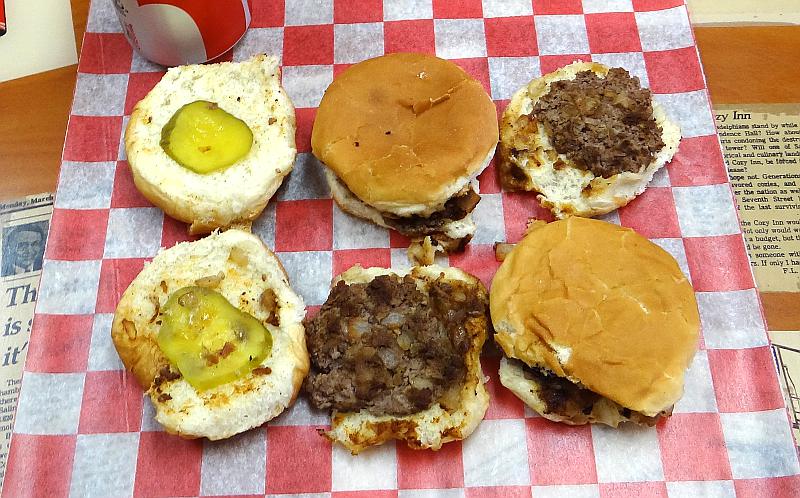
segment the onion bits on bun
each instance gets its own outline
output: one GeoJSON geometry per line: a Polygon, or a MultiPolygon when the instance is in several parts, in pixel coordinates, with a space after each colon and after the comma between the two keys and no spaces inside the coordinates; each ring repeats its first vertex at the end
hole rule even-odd
{"type": "Polygon", "coordinates": [[[309,366],[302,320],[305,313],[303,301],[291,288],[282,264],[258,237],[242,230],[231,229],[193,242],[183,242],[160,252],[133,281],[123,295],[115,311],[111,335],[120,358],[149,396],[156,412],[155,418],[168,432],[187,438],[223,439],[260,425],[277,416],[294,402],[309,366]]]}
{"type": "Polygon", "coordinates": [[[533,229],[509,254],[495,275],[490,294],[490,305],[496,340],[508,357],[501,361],[500,382],[545,418],[570,424],[603,423],[615,427],[624,420],[652,426],[662,417],[669,416],[675,403],[683,394],[684,374],[696,350],[699,336],[699,316],[693,290],[674,259],[666,252],[632,230],[597,220],[573,217],[533,229]]]}
{"type": "Polygon", "coordinates": [[[535,191],[541,204],[552,211],[557,218],[574,215],[591,217],[607,213],[625,205],[644,190],[656,171],[670,161],[676,151],[681,137],[679,127],[667,118],[665,111],[654,101],[649,90],[640,87],[639,80],[621,68],[610,68],[598,63],[576,62],[530,82],[514,94],[502,117],[498,167],[503,185],[508,189],[535,191]]]}
{"type": "Polygon", "coordinates": [[[398,53],[367,60],[350,67],[329,86],[319,106],[312,133],[312,153],[324,164],[333,197],[343,210],[382,226],[392,228],[420,243],[428,237],[425,245],[448,252],[461,249],[470,239],[476,228],[470,214],[480,199],[476,178],[493,157],[499,134],[495,106],[479,82],[451,62],[424,54],[398,53]]]}
{"type": "Polygon", "coordinates": [[[332,410],[331,429],[323,434],[333,442],[338,442],[355,454],[368,447],[393,439],[403,440],[412,448],[439,449],[443,443],[467,437],[484,417],[489,401],[479,359],[488,328],[488,298],[486,290],[478,279],[458,269],[433,266],[415,267],[406,272],[375,268],[363,268],[356,265],[335,279],[330,295],[316,317],[308,323],[306,331],[312,367],[304,385],[314,407],[332,410]]]}

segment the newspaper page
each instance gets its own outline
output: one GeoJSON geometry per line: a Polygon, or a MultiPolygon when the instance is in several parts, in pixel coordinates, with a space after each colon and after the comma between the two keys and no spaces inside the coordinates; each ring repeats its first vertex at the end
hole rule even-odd
{"type": "MultiPolygon", "coordinates": [[[[757,286],[761,292],[800,292],[800,104],[785,105],[756,105],[716,106],[715,117],[732,185],[737,201],[738,209],[757,286]]],[[[800,351],[800,331],[771,331],[770,335],[779,376],[794,429],[796,441],[800,442],[800,351]]]]}
{"type": "Polygon", "coordinates": [[[758,287],[761,292],[800,292],[800,105],[796,106],[718,107],[715,114],[719,134],[724,150],[730,178],[737,200],[740,218],[758,287]]]}
{"type": "Polygon", "coordinates": [[[2,229],[0,236],[0,280],[2,284],[2,332],[0,336],[0,486],[4,477],[13,426],[13,422],[22,373],[27,351],[42,265],[43,256],[53,207],[53,194],[45,193],[10,202],[0,203],[0,225],[2,229]]]}

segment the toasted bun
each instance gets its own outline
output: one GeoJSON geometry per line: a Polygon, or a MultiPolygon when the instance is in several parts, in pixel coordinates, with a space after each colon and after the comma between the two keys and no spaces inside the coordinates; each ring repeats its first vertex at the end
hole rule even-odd
{"type": "Polygon", "coordinates": [[[544,368],[634,411],[653,416],[668,409],[682,396],[684,374],[697,347],[700,322],[693,290],[674,259],[665,251],[632,230],[597,220],[572,217],[533,229],[506,258],[495,275],[491,289],[490,306],[496,341],[509,357],[521,360],[530,366],[544,368]]]}
{"type": "Polygon", "coordinates": [[[668,119],[662,107],[653,100],[653,115],[665,145],[639,173],[623,172],[609,178],[597,177],[591,172],[579,168],[565,155],[557,153],[544,126],[538,125],[534,134],[523,133],[523,123],[517,118],[531,113],[538,100],[549,92],[551,83],[560,80],[573,80],[579,72],[590,70],[600,77],[605,77],[610,68],[598,63],[576,62],[534,80],[514,94],[502,117],[498,169],[503,182],[507,187],[539,192],[538,199],[543,206],[550,209],[558,219],[573,215],[590,217],[607,213],[625,205],[642,192],[653,177],[656,171],[670,161],[677,150],[681,135],[679,127],[668,119]],[[521,168],[524,178],[513,175],[512,169],[521,168]]]}
{"type": "Polygon", "coordinates": [[[313,154],[329,167],[360,200],[379,210],[403,216],[417,214],[425,216],[441,208],[447,200],[479,174],[493,154],[498,140],[498,129],[495,106],[481,85],[456,65],[448,61],[424,54],[396,53],[364,61],[347,69],[327,89],[318,109],[312,133],[313,154]]]}
{"type": "Polygon", "coordinates": [[[118,304],[112,326],[112,338],[122,361],[148,393],[156,410],[156,419],[169,432],[186,437],[206,437],[213,440],[225,438],[262,424],[278,415],[293,402],[310,367],[302,322],[305,312],[303,301],[290,287],[285,271],[276,256],[254,235],[237,229],[214,234],[195,242],[181,243],[158,254],[131,283],[118,304]],[[221,272],[224,277],[213,288],[239,309],[254,316],[270,331],[273,340],[272,353],[259,365],[272,371],[266,375],[249,374],[234,381],[200,392],[194,389],[184,378],[155,382],[159,371],[171,365],[157,344],[160,310],[173,292],[206,277],[213,277],[221,272]],[[267,323],[271,313],[260,304],[261,293],[271,288],[277,297],[279,326],[267,323]]]}
{"type": "MultiPolygon", "coordinates": [[[[354,454],[358,453],[371,446],[378,445],[392,439],[404,441],[413,449],[440,449],[444,443],[465,438],[473,432],[484,416],[489,404],[489,398],[480,364],[480,354],[486,338],[488,325],[485,319],[474,318],[467,322],[467,331],[474,337],[471,346],[466,354],[466,382],[460,386],[455,386],[450,394],[458,400],[456,409],[447,409],[437,402],[425,410],[408,416],[374,415],[363,409],[358,412],[341,413],[333,411],[330,430],[324,433],[327,438],[344,446],[354,454]]],[[[333,283],[343,280],[347,283],[367,283],[379,275],[394,274],[403,276],[409,273],[422,280],[433,281],[443,274],[447,280],[465,282],[473,287],[486,299],[486,290],[478,279],[459,269],[436,266],[414,267],[410,271],[392,270],[380,268],[363,268],[357,265],[338,276],[333,283]]]]}
{"type": "Polygon", "coordinates": [[[281,86],[278,60],[273,56],[259,55],[240,63],[226,62],[215,64],[181,66],[169,69],[164,77],[134,108],[125,135],[125,146],[136,186],[145,197],[172,217],[191,224],[190,233],[207,233],[213,230],[252,220],[259,215],[291,169],[296,155],[295,140],[295,114],[293,105],[281,86]],[[160,144],[162,129],[181,106],[198,100],[205,100],[217,103],[224,110],[245,122],[253,133],[253,145],[245,157],[226,169],[206,174],[198,174],[180,165],[166,154],[160,144]]]}

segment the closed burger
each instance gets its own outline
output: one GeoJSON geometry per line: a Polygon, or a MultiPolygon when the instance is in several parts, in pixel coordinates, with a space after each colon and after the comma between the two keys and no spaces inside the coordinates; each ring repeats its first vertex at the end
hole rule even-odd
{"type": "Polygon", "coordinates": [[[670,254],[632,230],[597,220],[573,217],[533,229],[508,255],[494,277],[490,297],[491,313],[496,340],[507,356],[501,361],[500,382],[545,418],[570,424],[601,423],[614,426],[626,421],[652,426],[662,417],[670,416],[674,405],[683,394],[685,372],[696,350],[699,337],[699,315],[692,287],[670,254]]]}
{"type": "Polygon", "coordinates": [[[495,106],[480,83],[449,61],[423,54],[396,53],[364,61],[346,69],[327,89],[319,107],[312,132],[312,153],[324,164],[333,197],[343,210],[382,226],[392,228],[420,243],[427,238],[427,245],[446,251],[460,250],[470,239],[476,228],[471,213],[479,201],[477,177],[493,157],[499,134],[495,106]]]}

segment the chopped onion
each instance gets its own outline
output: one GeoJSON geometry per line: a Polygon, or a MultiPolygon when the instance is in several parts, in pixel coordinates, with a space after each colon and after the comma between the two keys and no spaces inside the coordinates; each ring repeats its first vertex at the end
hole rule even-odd
{"type": "Polygon", "coordinates": [[[215,275],[211,275],[200,278],[195,281],[195,285],[201,287],[212,288],[218,286],[225,277],[224,272],[219,272],[215,275]]]}
{"type": "Polygon", "coordinates": [[[504,261],[505,259],[515,247],[515,244],[505,243],[495,243],[494,247],[495,251],[495,256],[497,261],[500,262],[504,261]]]}
{"type": "Polygon", "coordinates": [[[402,314],[395,312],[391,312],[382,320],[382,324],[388,327],[396,327],[401,325],[404,321],[402,314]]]}

